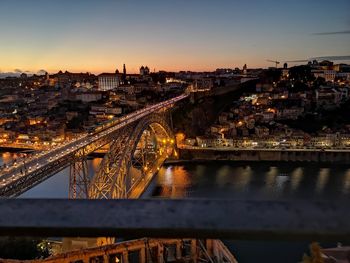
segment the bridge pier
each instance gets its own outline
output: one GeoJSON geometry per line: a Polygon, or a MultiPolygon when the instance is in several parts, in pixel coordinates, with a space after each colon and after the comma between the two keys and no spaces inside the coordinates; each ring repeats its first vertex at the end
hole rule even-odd
{"type": "Polygon", "coordinates": [[[70,166],[69,192],[69,199],[87,199],[88,197],[88,187],[89,183],[88,172],[87,160],[86,156],[82,156],[84,157],[79,157],[74,160],[73,161],[70,166]]]}

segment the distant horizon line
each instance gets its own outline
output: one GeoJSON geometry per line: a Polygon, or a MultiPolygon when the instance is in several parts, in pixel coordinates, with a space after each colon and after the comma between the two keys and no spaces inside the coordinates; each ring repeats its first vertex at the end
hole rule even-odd
{"type": "MultiPolygon", "coordinates": [[[[45,71],[45,73],[40,71],[34,72],[28,71],[18,72],[12,71],[8,72],[4,72],[0,71],[0,78],[1,78],[7,75],[9,77],[14,76],[12,77],[19,76],[24,73],[28,75],[44,75],[47,73],[50,75],[56,74],[60,72],[64,73],[66,72],[76,74],[84,74],[88,73],[96,76],[105,73],[113,73],[116,71],[100,71],[96,72],[86,71],[75,71],[63,70],[60,70],[56,71],[45,71]]],[[[214,72],[218,69],[231,69],[233,70],[237,68],[241,70],[243,70],[241,66],[241,68],[237,67],[232,68],[226,67],[220,67],[222,68],[218,68],[211,70],[182,70],[174,71],[166,70],[150,71],[150,75],[151,73],[155,73],[163,72],[172,73],[189,72],[196,73],[214,72]]],[[[274,68],[273,66],[269,67],[258,67],[246,68],[249,70],[265,69],[274,68]]],[[[138,70],[137,72],[128,72],[125,74],[139,74],[138,70]]],[[[124,73],[121,71],[119,71],[119,75],[120,74],[124,73]]]]}
{"type": "MultiPolygon", "coordinates": [[[[111,73],[116,72],[117,68],[115,70],[107,71],[99,71],[73,70],[69,70],[65,69],[65,70],[60,69],[56,70],[46,70],[42,69],[35,71],[15,69],[12,71],[0,71],[0,78],[14,76],[12,77],[18,76],[24,73],[28,75],[44,75],[47,73],[51,75],[59,73],[60,71],[63,73],[67,72],[76,74],[83,73],[89,73],[94,75],[98,75],[104,73],[111,73]]],[[[150,71],[150,73],[169,72],[169,73],[190,72],[197,73],[210,72],[214,72],[218,69],[234,69],[238,68],[238,69],[242,70],[242,67],[218,67],[214,69],[208,70],[166,70],[150,71]]],[[[301,65],[307,65],[307,60],[297,60],[293,61],[287,61],[284,63],[290,63],[294,66],[301,65]]],[[[258,67],[254,67],[246,68],[249,70],[259,69],[263,69],[276,68],[272,65],[270,66],[258,67]]],[[[139,70],[135,72],[127,72],[127,74],[139,74],[139,70]]],[[[344,59],[344,61],[350,62],[350,59],[344,59]]],[[[284,62],[281,62],[281,69],[284,62]]],[[[118,70],[120,74],[123,72],[118,70]]],[[[345,63],[337,63],[340,64],[347,64],[345,63]]],[[[334,62],[331,59],[330,61],[334,62]]]]}

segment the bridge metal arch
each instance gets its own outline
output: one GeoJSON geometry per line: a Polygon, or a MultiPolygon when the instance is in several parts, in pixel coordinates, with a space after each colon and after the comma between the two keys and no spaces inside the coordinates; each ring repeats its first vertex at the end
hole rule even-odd
{"type": "Polygon", "coordinates": [[[137,124],[133,123],[121,130],[116,134],[115,139],[111,142],[109,150],[102,160],[98,171],[94,177],[93,177],[89,187],[88,198],[97,199],[107,199],[128,198],[130,187],[130,183],[131,179],[129,175],[129,171],[132,164],[132,159],[142,135],[145,130],[150,128],[158,138],[170,140],[174,138],[173,132],[166,119],[163,114],[150,114],[140,120],[137,124]]]}

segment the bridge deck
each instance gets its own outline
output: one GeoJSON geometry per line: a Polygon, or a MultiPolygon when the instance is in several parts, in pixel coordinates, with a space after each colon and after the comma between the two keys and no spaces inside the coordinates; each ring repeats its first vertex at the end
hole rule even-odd
{"type": "Polygon", "coordinates": [[[97,131],[90,135],[86,134],[76,139],[31,157],[16,162],[9,167],[0,168],[0,197],[10,197],[17,196],[27,190],[56,173],[74,161],[76,156],[85,156],[100,148],[110,142],[115,136],[117,132],[152,113],[169,108],[177,102],[188,96],[184,94],[179,96],[142,109],[124,116],[106,126],[101,130],[97,131]]]}

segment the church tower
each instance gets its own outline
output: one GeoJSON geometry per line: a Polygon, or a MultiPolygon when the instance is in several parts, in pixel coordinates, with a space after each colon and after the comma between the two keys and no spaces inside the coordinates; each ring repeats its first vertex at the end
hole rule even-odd
{"type": "Polygon", "coordinates": [[[247,73],[247,66],[248,65],[244,64],[243,69],[243,74],[246,75],[247,73]]]}
{"type": "Polygon", "coordinates": [[[123,68],[122,81],[123,84],[126,84],[126,68],[125,64],[123,64],[123,68]]]}

